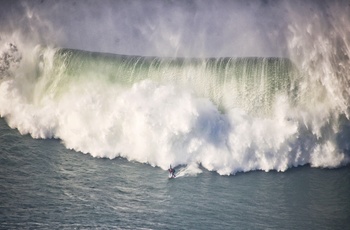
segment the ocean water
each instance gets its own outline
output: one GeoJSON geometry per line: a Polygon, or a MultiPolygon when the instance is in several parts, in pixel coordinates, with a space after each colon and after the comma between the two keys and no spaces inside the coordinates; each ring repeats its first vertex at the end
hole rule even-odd
{"type": "Polygon", "coordinates": [[[176,1],[103,1],[98,9],[92,1],[13,1],[0,2],[0,229],[73,228],[88,229],[347,229],[349,224],[350,118],[350,6],[347,1],[249,1],[176,1]],[[176,168],[176,179],[168,179],[169,164],[176,168]]]}
{"type": "Polygon", "coordinates": [[[283,173],[257,171],[246,173],[239,173],[234,176],[221,176],[215,172],[204,170],[200,174],[169,179],[167,171],[136,162],[130,162],[121,158],[112,159],[96,158],[66,149],[59,141],[54,139],[34,140],[29,135],[23,136],[15,130],[9,128],[2,118],[0,124],[1,133],[0,140],[0,229],[7,229],[346,229],[350,222],[350,166],[331,170],[312,168],[305,166],[291,169],[283,173]]]}

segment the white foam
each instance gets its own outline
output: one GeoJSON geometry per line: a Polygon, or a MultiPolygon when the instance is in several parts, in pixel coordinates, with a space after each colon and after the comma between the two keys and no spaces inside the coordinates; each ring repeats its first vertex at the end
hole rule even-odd
{"type": "Polygon", "coordinates": [[[228,175],[241,171],[262,170],[267,171],[271,170],[284,171],[293,166],[308,164],[317,167],[337,167],[349,162],[349,158],[342,149],[338,149],[336,140],[337,124],[336,107],[331,103],[333,94],[326,94],[326,100],[311,107],[307,104],[297,106],[289,104],[288,95],[279,94],[273,105],[274,112],[269,116],[255,116],[238,108],[233,108],[222,113],[208,98],[200,98],[188,88],[181,88],[173,83],[159,83],[148,80],[137,82],[130,88],[104,81],[100,76],[80,76],[79,80],[67,82],[64,88],[58,88],[57,84],[50,84],[51,88],[47,88],[47,82],[58,82],[60,77],[48,71],[54,51],[48,51],[40,58],[49,59],[41,70],[45,71],[39,79],[35,74],[37,63],[32,59],[37,50],[27,51],[18,70],[13,70],[12,76],[2,79],[0,83],[0,115],[5,118],[10,126],[17,129],[23,134],[29,134],[35,138],[59,138],[67,148],[90,154],[95,157],[104,157],[112,159],[118,156],[167,169],[168,165],[188,165],[178,176],[195,175],[201,172],[198,166],[200,165],[208,170],[215,171],[222,175],[228,175]]]}
{"type": "Polygon", "coordinates": [[[304,138],[298,131],[298,121],[285,119],[289,108],[283,95],[276,104],[276,112],[273,118],[265,118],[253,117],[238,109],[229,110],[226,114],[221,114],[215,105],[207,99],[195,97],[192,93],[178,88],[173,85],[159,84],[148,80],[137,83],[130,89],[125,89],[115,86],[109,86],[103,83],[92,81],[72,85],[64,95],[58,99],[48,97],[42,100],[41,104],[34,105],[25,99],[12,79],[0,84],[0,110],[1,116],[5,116],[11,127],[16,127],[23,134],[29,133],[35,138],[60,138],[67,148],[90,154],[95,157],[106,157],[112,159],[118,156],[167,169],[168,165],[191,165],[179,175],[190,175],[199,173],[193,165],[201,164],[204,168],[226,175],[240,171],[261,170],[267,171],[272,170],[285,171],[288,167],[310,163],[314,166],[321,167],[336,167],[343,163],[344,156],[333,147],[331,151],[312,142],[317,147],[309,150],[298,151],[298,138],[304,138]]]}

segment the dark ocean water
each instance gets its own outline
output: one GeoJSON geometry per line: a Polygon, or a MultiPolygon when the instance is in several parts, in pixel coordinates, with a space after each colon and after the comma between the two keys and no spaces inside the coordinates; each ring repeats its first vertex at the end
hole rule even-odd
{"type": "Polygon", "coordinates": [[[258,171],[237,174],[233,176],[223,176],[205,170],[196,176],[190,176],[169,180],[167,172],[159,168],[119,158],[113,160],[96,158],[66,149],[57,139],[35,140],[27,135],[23,136],[8,127],[4,120],[0,118],[0,229],[183,229],[348,229],[350,225],[350,166],[334,169],[318,169],[307,166],[290,169],[283,173],[258,171]]]}

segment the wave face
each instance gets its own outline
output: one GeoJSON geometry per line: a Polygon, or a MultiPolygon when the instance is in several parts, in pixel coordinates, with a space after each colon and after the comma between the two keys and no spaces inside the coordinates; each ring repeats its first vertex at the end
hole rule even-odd
{"type": "Polygon", "coordinates": [[[208,58],[204,59],[147,57],[97,53],[78,50],[36,47],[24,49],[22,53],[15,45],[7,43],[2,48],[0,91],[0,115],[5,118],[10,126],[17,129],[23,134],[29,134],[34,138],[60,138],[66,147],[97,157],[104,157],[112,159],[119,156],[165,169],[170,165],[187,165],[197,172],[199,165],[223,175],[233,174],[240,171],[263,170],[267,171],[272,170],[284,171],[290,167],[307,164],[317,167],[337,167],[349,163],[349,154],[350,146],[345,142],[349,137],[348,102],[344,98],[344,90],[339,90],[339,94],[331,87],[318,80],[312,80],[297,68],[288,58],[208,58]]]}
{"type": "MultiPolygon", "coordinates": [[[[136,83],[146,79],[163,84],[173,84],[182,89],[186,88],[192,91],[197,96],[208,98],[216,105],[224,110],[236,107],[242,108],[246,111],[262,114],[267,114],[271,112],[273,102],[277,94],[282,93],[291,94],[295,93],[295,69],[291,61],[285,58],[208,58],[204,59],[186,58],[171,58],[128,56],[124,55],[106,54],[75,50],[61,49],[54,54],[54,69],[43,70],[50,72],[55,72],[62,71],[58,74],[48,74],[51,76],[60,76],[58,88],[62,88],[63,84],[67,84],[67,79],[85,78],[88,76],[124,86],[129,87],[136,83]]],[[[287,98],[295,100],[292,96],[287,98]]]]}

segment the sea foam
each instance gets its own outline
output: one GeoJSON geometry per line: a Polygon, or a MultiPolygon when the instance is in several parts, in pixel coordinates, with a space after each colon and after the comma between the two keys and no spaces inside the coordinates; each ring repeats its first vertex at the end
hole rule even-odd
{"type": "MultiPolygon", "coordinates": [[[[31,49],[26,48],[20,66],[6,69],[6,76],[0,80],[0,114],[12,128],[17,128],[21,134],[29,134],[34,138],[58,138],[68,148],[97,157],[111,158],[124,157],[131,161],[145,163],[167,169],[169,165],[187,165],[186,175],[194,175],[200,171],[200,166],[223,175],[227,175],[254,170],[271,170],[284,171],[291,167],[308,164],[317,167],[338,167],[349,162],[348,150],[341,146],[337,137],[341,131],[339,117],[330,97],[320,100],[318,93],[326,90],[320,85],[312,92],[316,95],[310,98],[319,102],[314,105],[302,99],[304,95],[313,95],[286,87],[274,91],[266,101],[269,108],[269,113],[262,113],[234,104],[223,109],[221,104],[197,90],[193,84],[184,87],[184,81],[166,81],[157,79],[140,79],[127,84],[119,82],[97,72],[76,72],[82,66],[76,65],[67,66],[66,59],[62,62],[55,61],[59,49],[36,47],[31,49]],[[68,67],[74,72],[66,72],[68,67]],[[297,100],[290,99],[296,95],[297,100]]],[[[241,96],[253,92],[243,83],[241,96]]],[[[230,91],[225,87],[225,100],[230,99],[230,91]]],[[[309,81],[303,81],[295,87],[299,90],[309,81]]],[[[164,79],[172,79],[167,72],[163,72],[164,79]]],[[[118,72],[117,76],[127,80],[129,76],[120,76],[118,72]]],[[[186,72],[185,77],[191,78],[190,72],[186,72]]],[[[211,80],[204,83],[211,84],[211,80]]]]}

